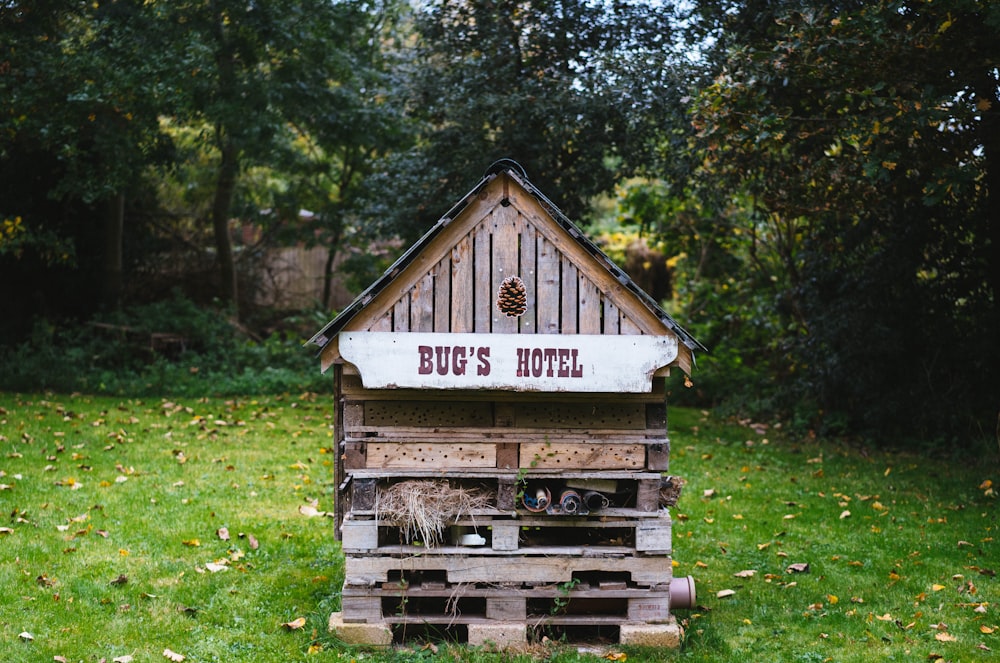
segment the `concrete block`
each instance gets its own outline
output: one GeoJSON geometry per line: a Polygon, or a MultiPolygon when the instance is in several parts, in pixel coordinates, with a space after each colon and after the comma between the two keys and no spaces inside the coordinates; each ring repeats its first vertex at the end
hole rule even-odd
{"type": "Polygon", "coordinates": [[[391,629],[386,624],[345,623],[341,612],[333,612],[329,620],[329,631],[333,633],[346,644],[359,645],[390,646],[394,640],[391,629]]]}
{"type": "Polygon", "coordinates": [[[507,622],[508,623],[485,624],[468,624],[468,645],[475,646],[493,645],[499,649],[514,645],[522,645],[526,642],[527,634],[527,628],[525,623],[507,622]]]}
{"type": "Polygon", "coordinates": [[[668,648],[679,648],[683,637],[683,629],[677,624],[675,619],[671,617],[669,623],[663,624],[624,624],[620,625],[619,642],[623,645],[629,645],[668,648]]]}

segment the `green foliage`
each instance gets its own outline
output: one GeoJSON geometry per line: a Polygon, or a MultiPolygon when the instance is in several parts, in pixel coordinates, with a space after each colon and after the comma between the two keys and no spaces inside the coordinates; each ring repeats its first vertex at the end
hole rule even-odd
{"type": "MultiPolygon", "coordinates": [[[[82,324],[59,325],[39,319],[29,339],[13,347],[0,349],[0,389],[100,393],[140,396],[154,394],[181,396],[233,395],[243,393],[295,393],[326,388],[327,382],[319,372],[314,356],[302,348],[303,338],[295,331],[275,332],[260,341],[249,337],[224,309],[202,308],[176,294],[172,299],[141,306],[82,324]]],[[[302,326],[320,324],[314,319],[309,319],[302,326]]]]}
{"type": "Polygon", "coordinates": [[[686,630],[680,650],[548,642],[502,653],[427,638],[388,649],[347,646],[326,629],[330,612],[339,610],[344,558],[327,517],[307,517],[298,507],[313,503],[321,513],[334,511],[335,487],[330,446],[333,402],[321,395],[216,398],[124,398],[0,393],[0,491],[7,515],[0,528],[5,563],[0,566],[0,637],[5,661],[106,660],[128,655],[137,660],[162,660],[165,648],[196,661],[416,661],[600,663],[621,652],[631,661],[835,661],[865,663],[872,660],[985,660],[998,648],[997,494],[1000,472],[996,454],[969,459],[853,448],[831,440],[798,439],[752,422],[737,425],[687,408],[671,408],[672,472],[687,481],[673,516],[674,575],[696,578],[697,608],[676,613],[686,630]],[[302,617],[306,626],[292,631],[281,626],[302,617]],[[809,564],[808,572],[789,572],[792,564],[809,564]]]}

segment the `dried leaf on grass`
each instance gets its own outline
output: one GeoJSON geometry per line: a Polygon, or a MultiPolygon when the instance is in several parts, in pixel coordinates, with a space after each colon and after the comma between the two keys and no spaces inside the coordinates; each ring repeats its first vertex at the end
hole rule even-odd
{"type": "Polygon", "coordinates": [[[296,619],[286,623],[282,623],[281,626],[290,631],[302,629],[306,625],[307,621],[305,617],[300,617],[296,619]]]}
{"type": "Polygon", "coordinates": [[[163,656],[169,660],[175,663],[180,663],[184,661],[186,657],[184,655],[174,652],[167,647],[163,652],[163,656]]]}
{"type": "Polygon", "coordinates": [[[404,538],[408,543],[417,540],[423,541],[425,546],[432,547],[441,541],[445,526],[472,511],[490,506],[491,495],[484,489],[458,487],[450,485],[448,481],[434,480],[413,480],[399,482],[377,492],[375,508],[376,520],[382,523],[402,528],[404,538]]]}

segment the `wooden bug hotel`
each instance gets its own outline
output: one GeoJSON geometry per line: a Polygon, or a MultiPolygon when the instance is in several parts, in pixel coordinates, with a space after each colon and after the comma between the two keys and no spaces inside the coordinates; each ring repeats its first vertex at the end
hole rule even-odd
{"type": "Polygon", "coordinates": [[[699,344],[646,295],[536,189],[516,163],[506,160],[494,164],[474,189],[347,308],[309,341],[318,347],[323,371],[333,368],[336,402],[337,525],[346,561],[341,611],[331,616],[330,627],[344,642],[388,645],[397,637],[447,630],[471,644],[512,645],[545,635],[574,638],[606,633],[623,643],[677,646],[681,634],[672,610],[694,606],[693,579],[672,577],[670,506],[677,500],[680,480],[667,475],[669,456],[666,409],[666,379],[672,369],[690,372],[699,344]]]}

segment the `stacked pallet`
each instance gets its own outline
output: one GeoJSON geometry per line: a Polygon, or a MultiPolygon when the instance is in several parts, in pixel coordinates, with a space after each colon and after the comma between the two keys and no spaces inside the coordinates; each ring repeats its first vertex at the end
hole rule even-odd
{"type": "Polygon", "coordinates": [[[671,611],[691,601],[692,583],[672,578],[670,503],[676,498],[679,482],[667,476],[669,453],[666,414],[666,381],[674,367],[689,374],[699,344],[598,249],[531,184],[521,168],[506,160],[492,166],[477,186],[348,307],[309,340],[318,347],[322,370],[334,369],[338,490],[337,521],[346,560],[341,612],[331,616],[331,626],[344,641],[387,644],[397,632],[424,627],[460,629],[470,643],[523,641],[540,629],[608,628],[623,642],[676,646],[679,632],[671,611]]]}
{"type": "Polygon", "coordinates": [[[670,610],[672,575],[670,517],[666,507],[676,499],[679,481],[664,474],[669,456],[662,378],[649,394],[570,394],[452,393],[434,400],[427,392],[385,392],[364,389],[357,378],[345,375],[342,387],[344,488],[341,533],[346,561],[339,629],[354,623],[363,640],[388,640],[391,633],[428,626],[463,631],[470,643],[523,641],[540,633],[584,627],[618,629],[620,640],[675,640],[679,635],[670,610]],[[441,505],[451,496],[472,492],[486,498],[465,513],[450,512],[444,527],[428,535],[383,509],[386,498],[395,487],[411,488],[415,484],[427,484],[441,505]]]}

